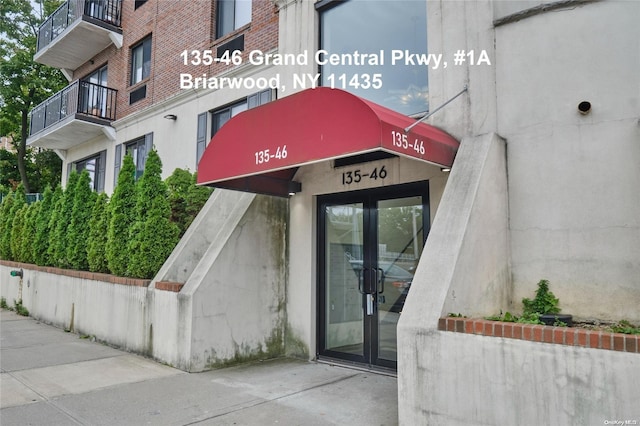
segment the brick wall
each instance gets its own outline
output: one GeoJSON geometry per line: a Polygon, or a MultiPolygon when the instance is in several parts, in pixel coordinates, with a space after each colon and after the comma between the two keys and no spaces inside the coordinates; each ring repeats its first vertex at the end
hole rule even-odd
{"type": "Polygon", "coordinates": [[[625,352],[640,353],[640,335],[632,335],[599,331],[570,327],[559,327],[529,324],[511,323],[479,319],[457,318],[439,318],[438,330],[446,331],[523,340],[589,348],[611,350],[625,352]]]}
{"type": "Polygon", "coordinates": [[[179,73],[188,73],[198,77],[205,73],[210,77],[234,67],[219,63],[208,66],[184,65],[180,53],[184,50],[197,50],[212,49],[214,53],[217,46],[242,34],[245,38],[245,49],[243,53],[243,60],[247,57],[249,51],[257,49],[264,52],[277,48],[278,34],[278,20],[277,9],[270,0],[254,0],[252,7],[252,22],[217,40],[215,38],[215,26],[216,0],[169,1],[165,0],[150,0],[134,11],[134,1],[124,1],[122,15],[123,47],[119,50],[112,45],[74,71],[74,79],[82,78],[108,63],[108,86],[118,90],[118,96],[116,114],[119,119],[171,97],[179,92],[179,73]],[[152,38],[151,66],[149,78],[130,87],[130,48],[151,34],[152,38]],[[128,105],[130,92],[146,84],[147,89],[146,97],[132,105],[128,105]]]}
{"type": "Polygon", "coordinates": [[[15,269],[25,269],[35,271],[48,273],[75,278],[85,279],[107,283],[139,287],[149,287],[151,280],[116,276],[108,274],[77,270],[63,269],[52,267],[38,266],[33,264],[29,264],[4,260],[0,260],[0,265],[15,269]]]}

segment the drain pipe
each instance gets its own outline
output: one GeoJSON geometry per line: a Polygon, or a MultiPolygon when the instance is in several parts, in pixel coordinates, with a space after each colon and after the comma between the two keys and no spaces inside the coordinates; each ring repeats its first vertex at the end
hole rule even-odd
{"type": "Polygon", "coordinates": [[[23,279],[23,270],[21,269],[19,270],[14,270],[10,271],[10,276],[15,277],[19,277],[19,285],[18,296],[18,300],[22,301],[22,297],[23,279]]]}

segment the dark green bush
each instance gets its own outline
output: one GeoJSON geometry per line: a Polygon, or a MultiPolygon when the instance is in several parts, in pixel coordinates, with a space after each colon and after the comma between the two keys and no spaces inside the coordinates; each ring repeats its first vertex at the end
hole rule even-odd
{"type": "Polygon", "coordinates": [[[61,216],[64,203],[64,192],[61,186],[59,184],[53,193],[51,204],[51,213],[47,227],[48,229],[48,245],[45,257],[45,266],[55,266],[56,253],[55,234],[58,221],[61,216]]]}
{"type": "Polygon", "coordinates": [[[108,273],[109,271],[106,256],[106,248],[109,219],[108,198],[106,194],[102,192],[95,201],[91,214],[91,218],[89,224],[89,234],[87,250],[87,257],[89,270],[93,272],[108,273]]]}
{"type": "Polygon", "coordinates": [[[180,237],[184,234],[189,226],[206,202],[211,194],[212,189],[208,187],[200,187],[196,185],[196,174],[192,174],[186,170],[177,168],[166,181],[169,193],[169,201],[171,208],[171,221],[177,225],[180,231],[180,237]]]}
{"type": "Polygon", "coordinates": [[[123,164],[118,176],[117,185],[109,204],[110,214],[109,225],[107,237],[106,254],[109,269],[114,275],[125,276],[130,259],[128,248],[130,232],[135,219],[136,194],[135,171],[135,167],[131,155],[127,154],[124,159],[123,164]]]}
{"type": "Polygon", "coordinates": [[[128,275],[140,278],[153,278],[173,249],[178,240],[179,228],[170,221],[171,212],[167,194],[167,185],[161,179],[162,167],[161,161],[156,151],[152,149],[146,161],[145,169],[136,189],[136,221],[131,232],[131,238],[129,246],[130,260],[128,271],[128,275]]]}
{"type": "Polygon", "coordinates": [[[66,255],[69,267],[79,270],[88,270],[87,252],[89,233],[89,224],[93,207],[97,198],[97,194],[92,190],[90,177],[87,170],[83,170],[79,175],[77,183],[75,188],[73,206],[70,223],[67,236],[67,248],[66,255]]]}
{"type": "Polygon", "coordinates": [[[71,267],[67,256],[68,236],[68,232],[72,214],[75,197],[75,191],[79,176],[74,170],[69,177],[66,188],[63,195],[61,209],[55,213],[59,214],[54,220],[55,228],[53,231],[53,238],[49,240],[53,246],[52,261],[55,267],[66,268],[71,267]]]}
{"type": "Polygon", "coordinates": [[[20,237],[18,257],[19,261],[26,263],[35,263],[33,246],[35,242],[37,217],[40,211],[42,202],[38,201],[29,205],[26,210],[24,221],[20,237]]]}
{"type": "Polygon", "coordinates": [[[1,205],[0,206],[0,258],[7,260],[11,260],[11,245],[10,247],[11,239],[11,226],[12,220],[11,211],[15,202],[15,197],[13,192],[11,192],[4,197],[1,205]]]}
{"type": "Polygon", "coordinates": [[[47,186],[44,192],[42,201],[36,217],[35,235],[32,249],[33,251],[33,259],[36,264],[42,266],[47,265],[47,252],[49,237],[49,222],[53,207],[53,193],[50,187],[47,186]]]}
{"type": "Polygon", "coordinates": [[[12,240],[13,234],[12,229],[14,220],[17,213],[26,203],[26,196],[24,191],[24,187],[20,184],[14,193],[7,196],[9,205],[6,206],[7,212],[5,216],[3,213],[4,221],[4,226],[0,235],[0,253],[5,260],[15,260],[14,253],[14,249],[17,250],[16,245],[12,240]]]}
{"type": "Polygon", "coordinates": [[[13,219],[11,227],[10,235],[11,241],[11,260],[17,261],[21,261],[20,257],[21,245],[21,241],[22,233],[28,208],[28,206],[25,202],[13,215],[13,219]]]}

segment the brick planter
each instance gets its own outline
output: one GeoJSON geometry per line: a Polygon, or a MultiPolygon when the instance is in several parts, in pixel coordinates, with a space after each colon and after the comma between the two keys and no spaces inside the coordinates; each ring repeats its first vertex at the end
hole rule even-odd
{"type": "Polygon", "coordinates": [[[445,331],[514,339],[589,348],[611,350],[623,352],[640,353],[640,335],[634,335],[599,331],[568,327],[559,327],[529,324],[514,323],[477,319],[447,317],[439,319],[438,330],[445,331]]]}
{"type": "Polygon", "coordinates": [[[107,283],[131,286],[148,287],[150,284],[151,280],[117,276],[108,274],[85,271],[49,267],[4,260],[0,260],[0,265],[16,269],[23,269],[76,278],[98,281],[107,283]]]}

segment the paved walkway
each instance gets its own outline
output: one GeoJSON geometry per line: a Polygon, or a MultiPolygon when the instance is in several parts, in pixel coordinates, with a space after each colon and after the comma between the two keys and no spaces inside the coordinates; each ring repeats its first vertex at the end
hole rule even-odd
{"type": "Polygon", "coordinates": [[[139,356],[117,350],[1,309],[0,326],[0,422],[1,426],[22,425],[292,425],[397,425],[397,384],[395,378],[331,365],[283,359],[194,374],[186,373],[139,356]]]}

